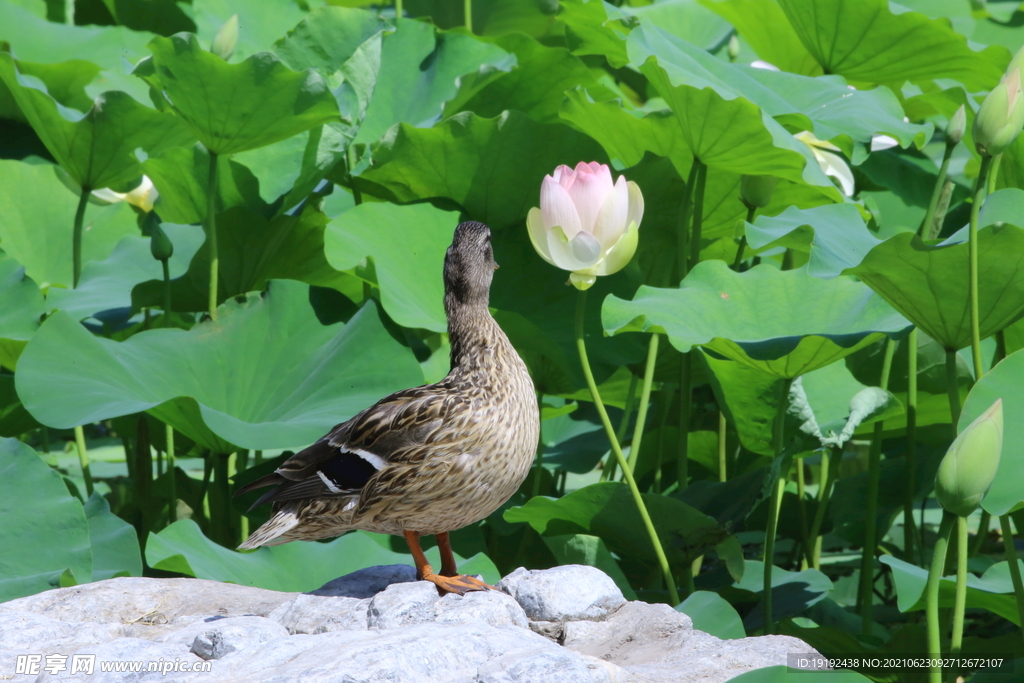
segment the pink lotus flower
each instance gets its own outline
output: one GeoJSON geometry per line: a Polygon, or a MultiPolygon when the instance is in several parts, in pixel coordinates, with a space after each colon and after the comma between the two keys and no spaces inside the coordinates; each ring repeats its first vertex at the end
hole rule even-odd
{"type": "Polygon", "coordinates": [[[580,162],[575,169],[562,165],[542,181],[540,208],[531,208],[527,218],[527,225],[534,248],[548,262],[562,269],[571,271],[570,282],[581,291],[594,284],[597,276],[615,273],[625,267],[636,251],[639,225],[642,219],[644,206],[642,195],[637,185],[621,176],[614,183],[608,166],[594,162],[580,162]]]}

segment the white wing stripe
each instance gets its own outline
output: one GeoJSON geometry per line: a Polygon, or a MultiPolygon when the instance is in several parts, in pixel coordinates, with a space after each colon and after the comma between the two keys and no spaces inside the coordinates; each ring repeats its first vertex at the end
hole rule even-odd
{"type": "Polygon", "coordinates": [[[384,459],[377,455],[363,450],[346,446],[341,449],[357,455],[370,464],[379,471],[385,467],[387,463],[384,459]]]}
{"type": "Polygon", "coordinates": [[[317,470],[317,474],[324,483],[332,493],[341,493],[342,489],[338,488],[321,470],[317,470]]]}

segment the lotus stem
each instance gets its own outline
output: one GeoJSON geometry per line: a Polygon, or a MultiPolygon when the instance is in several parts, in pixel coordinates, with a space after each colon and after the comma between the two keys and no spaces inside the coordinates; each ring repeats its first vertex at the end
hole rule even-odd
{"type": "Polygon", "coordinates": [[[957,432],[957,425],[959,421],[961,410],[960,398],[956,365],[956,360],[957,356],[956,352],[946,349],[946,361],[945,365],[946,373],[947,394],[950,407],[950,411],[952,427],[952,435],[955,439],[957,432]]]}
{"type": "Polygon", "coordinates": [[[935,663],[941,658],[941,633],[939,619],[939,589],[946,558],[949,536],[957,516],[944,510],[933,552],[932,560],[928,576],[926,588],[926,607],[927,629],[928,655],[931,660],[929,670],[929,683],[942,683],[942,668],[935,663]]]}
{"type": "Polygon", "coordinates": [[[161,261],[163,272],[163,282],[162,286],[163,292],[164,327],[170,327],[171,305],[172,297],[169,267],[169,259],[162,259],[161,261]]]}
{"type": "Polygon", "coordinates": [[[719,410],[718,451],[718,467],[719,481],[723,482],[727,481],[727,454],[726,450],[727,422],[724,412],[719,410]]]}
{"type": "Polygon", "coordinates": [[[907,560],[913,562],[916,531],[913,500],[916,490],[916,431],[918,352],[917,348],[918,332],[915,326],[910,332],[907,338],[908,362],[908,394],[906,416],[907,453],[906,458],[907,473],[904,494],[904,549],[907,560]]]}
{"type": "Polygon", "coordinates": [[[928,238],[932,233],[936,234],[940,231],[934,229],[933,224],[935,221],[937,208],[938,208],[945,184],[951,157],[956,145],[947,143],[928,207],[924,218],[918,231],[919,235],[924,238],[928,238]]]}
{"type": "Polygon", "coordinates": [[[976,183],[974,201],[971,207],[969,229],[969,274],[971,343],[975,380],[980,379],[983,373],[983,369],[980,342],[980,323],[978,281],[978,239],[977,235],[980,209],[985,197],[987,187],[986,183],[988,174],[992,164],[992,157],[982,156],[979,173],[976,183]]]}
{"type": "Polygon", "coordinates": [[[464,12],[465,28],[471,33],[473,32],[472,11],[472,0],[464,0],[464,12]]]}
{"type": "MultiPolygon", "coordinates": [[[[634,373],[630,373],[630,381],[628,389],[622,417],[616,432],[616,436],[620,444],[624,441],[635,402],[636,397],[635,393],[638,382],[638,378],[634,373]]],[[[613,480],[616,472],[616,463],[614,459],[609,457],[603,467],[599,481],[604,481],[613,480]]],[[[632,458],[632,446],[631,448],[630,460],[632,458]]]]}
{"type": "Polygon", "coordinates": [[[354,180],[354,169],[357,160],[354,147],[351,144],[346,151],[346,163],[348,171],[349,183],[353,196],[354,205],[359,205],[363,202],[360,189],[359,191],[354,180]]]}
{"type": "Polygon", "coordinates": [[[638,461],[650,400],[651,389],[658,351],[659,337],[658,333],[653,333],[650,339],[636,423],[634,427],[634,433],[628,463],[631,474],[635,473],[636,466],[638,461]]]}
{"type": "Polygon", "coordinates": [[[693,269],[700,261],[700,256],[702,232],[702,225],[704,198],[708,168],[706,164],[695,159],[694,164],[698,166],[698,174],[696,180],[695,196],[693,202],[692,230],[690,234],[690,255],[689,270],[693,269]]]}
{"type": "Polygon", "coordinates": [[[167,456],[167,470],[169,473],[169,478],[170,500],[168,510],[168,519],[172,524],[176,519],[177,502],[176,487],[174,430],[171,425],[165,423],[166,452],[167,456]]]}
{"type": "MultiPolygon", "coordinates": [[[[777,531],[779,510],[788,473],[781,470],[768,502],[769,506],[764,550],[763,593],[762,599],[764,622],[764,634],[773,633],[774,624],[772,612],[772,577],[775,537],[777,531]]],[[[779,404],[773,425],[773,441],[776,460],[781,460],[784,448],[784,428],[787,402],[792,379],[785,379],[781,385],[781,392],[779,404]]]]}
{"type": "Polygon", "coordinates": [[[695,158],[688,175],[681,203],[677,242],[678,251],[677,256],[677,270],[680,282],[685,278],[688,272],[689,246],[689,229],[692,204],[693,190],[696,184],[696,180],[701,163],[695,158]]]}
{"type": "Polygon", "coordinates": [[[217,320],[218,285],[219,281],[219,263],[216,220],[216,212],[218,193],[217,173],[218,155],[212,151],[209,151],[209,165],[207,189],[207,203],[206,230],[209,247],[210,275],[208,307],[211,320],[217,320]]]}
{"type": "MultiPolygon", "coordinates": [[[[84,433],[84,428],[80,425],[73,428],[77,451],[86,489],[86,498],[91,497],[93,490],[93,482],[84,433]]],[[[126,457],[130,457],[130,454],[126,453],[126,457]]]]}
{"type": "Polygon", "coordinates": [[[677,459],[677,479],[679,490],[685,490],[688,485],[688,435],[691,411],[692,396],[691,373],[692,351],[682,353],[680,357],[680,390],[679,429],[677,459]]]}
{"type": "Polygon", "coordinates": [[[73,225],[72,255],[73,265],[73,287],[77,288],[81,277],[82,265],[82,244],[84,217],[86,208],[91,191],[88,187],[82,186],[73,225]]]}
{"type": "Polygon", "coordinates": [[[1013,531],[1009,514],[1003,514],[999,518],[1004,547],[1004,551],[1008,565],[1014,590],[1020,623],[1024,626],[1024,582],[1022,578],[1015,545],[1013,531]]]}
{"type": "Polygon", "coordinates": [[[210,524],[211,519],[209,498],[208,494],[209,490],[209,486],[213,470],[213,458],[216,457],[208,448],[204,456],[204,467],[203,478],[201,482],[199,500],[209,530],[212,531],[210,524]]]}
{"type": "Polygon", "coordinates": [[[403,17],[403,0],[396,0],[395,6],[395,10],[396,18],[400,18],[403,17]]]}
{"type": "Polygon", "coordinates": [[[964,621],[966,601],[967,577],[967,564],[969,552],[967,518],[962,516],[957,516],[957,567],[955,596],[950,649],[950,654],[955,656],[960,653],[962,646],[964,621]]]}
{"type": "Polygon", "coordinates": [[[991,168],[989,173],[987,185],[987,193],[991,194],[996,191],[997,180],[1003,154],[1001,153],[992,157],[993,160],[991,168]]]}
{"type": "MultiPolygon", "coordinates": [[[[747,240],[744,227],[744,233],[741,237],[732,269],[738,271],[742,263],[747,240]]],[[[747,206],[746,223],[752,223],[755,215],[757,206],[747,206]]]]}
{"type": "MultiPolygon", "coordinates": [[[[862,550],[860,591],[862,626],[863,635],[869,635],[872,623],[873,601],[874,566],[877,541],[877,517],[882,435],[884,426],[882,420],[875,423],[869,454],[868,489],[866,505],[865,538],[862,550]]],[[[890,338],[887,339],[879,386],[883,390],[887,389],[896,343],[890,338]]]]}
{"type": "MultiPolygon", "coordinates": [[[[805,477],[803,460],[799,459],[796,463],[796,470],[797,492],[798,512],[800,520],[801,542],[803,549],[809,546],[805,499],[805,477]]],[[[806,556],[806,552],[801,552],[803,556],[801,570],[807,568],[806,556]]]]}
{"type": "Polygon", "coordinates": [[[809,549],[805,551],[808,555],[808,560],[811,567],[815,569],[820,569],[821,538],[820,533],[821,528],[827,508],[835,478],[835,467],[830,461],[833,457],[837,458],[841,457],[841,452],[834,448],[828,448],[822,455],[820,480],[818,498],[818,505],[809,535],[813,550],[809,549]]]}
{"type": "Polygon", "coordinates": [[[589,364],[584,335],[585,306],[587,290],[581,290],[578,295],[575,322],[575,338],[582,369],[592,398],[619,466],[623,471],[626,481],[650,539],[667,587],[672,606],[678,605],[680,601],[678,593],[668,560],[635,480],[624,456],[600,395],[589,364]]]}
{"type": "Polygon", "coordinates": [[[991,521],[991,516],[989,512],[983,509],[979,523],[975,541],[971,547],[969,555],[973,557],[979,554],[986,538],[991,521]]]}

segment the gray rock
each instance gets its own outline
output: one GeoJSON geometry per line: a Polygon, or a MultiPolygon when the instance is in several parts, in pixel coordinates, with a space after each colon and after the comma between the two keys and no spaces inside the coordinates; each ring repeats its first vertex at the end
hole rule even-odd
{"type": "Polygon", "coordinates": [[[415,567],[407,565],[386,565],[365,568],[330,581],[317,590],[311,591],[311,595],[348,597],[362,599],[371,598],[391,585],[397,583],[413,582],[417,580],[415,567]]]}
{"type": "Polygon", "coordinates": [[[367,624],[370,629],[389,629],[407,625],[434,621],[435,617],[434,605],[439,601],[436,585],[425,581],[390,585],[370,601],[368,608],[367,624]]]}
{"type": "Polygon", "coordinates": [[[546,657],[549,652],[564,653],[558,646],[524,629],[491,626],[484,624],[417,624],[383,631],[338,631],[314,636],[298,635],[273,640],[262,646],[258,658],[237,652],[215,662],[212,674],[203,674],[193,679],[197,683],[215,683],[231,681],[293,681],[305,683],[470,683],[477,680],[478,674],[487,663],[513,651],[527,651],[538,657],[546,657]]]}
{"type": "Polygon", "coordinates": [[[494,626],[513,626],[527,629],[528,623],[524,610],[516,601],[506,594],[496,591],[488,590],[470,592],[463,596],[452,594],[445,595],[434,604],[435,620],[440,623],[456,624],[461,623],[484,623],[494,626]]]}
{"type": "Polygon", "coordinates": [[[497,587],[512,596],[523,608],[530,619],[536,621],[569,621],[601,619],[617,609],[626,602],[622,592],[608,576],[596,568],[583,565],[566,565],[546,570],[528,570],[520,567],[504,578],[497,587]]]}
{"type": "Polygon", "coordinates": [[[682,681],[705,681],[709,683],[720,683],[753,669],[786,664],[788,652],[813,652],[811,648],[798,639],[785,636],[771,636],[726,640],[693,629],[690,618],[665,605],[651,605],[640,602],[630,602],[603,622],[574,622],[565,624],[563,644],[567,649],[611,662],[650,683],[678,683],[682,681]]]}
{"type": "Polygon", "coordinates": [[[367,616],[370,600],[345,597],[314,594],[300,594],[290,601],[282,604],[269,614],[269,618],[281,624],[292,634],[316,634],[340,630],[359,630],[367,628],[367,616]]]}
{"type": "Polygon", "coordinates": [[[189,650],[204,660],[219,659],[233,652],[254,648],[272,639],[289,635],[287,629],[276,621],[262,617],[237,617],[214,620],[211,622],[195,636],[189,650]]]}
{"type": "Polygon", "coordinates": [[[47,643],[52,652],[71,651],[86,645],[108,642],[122,635],[120,626],[116,624],[79,623],[62,621],[43,615],[27,612],[10,611],[0,614],[0,648],[11,652],[27,654],[38,653],[39,643],[47,643]]]}
{"type": "Polygon", "coordinates": [[[549,648],[542,650],[532,649],[512,651],[489,661],[478,671],[476,683],[581,683],[625,683],[633,681],[640,683],[639,679],[613,664],[567,651],[561,648],[549,648]]]}
{"type": "Polygon", "coordinates": [[[120,577],[87,584],[52,590],[0,604],[0,621],[10,612],[30,612],[66,622],[115,624],[123,626],[122,635],[153,640],[182,628],[181,617],[236,616],[250,615],[265,616],[280,604],[293,598],[297,594],[280,592],[207,580],[186,578],[162,579],[139,577],[120,577]]]}
{"type": "Polygon", "coordinates": [[[66,670],[53,673],[42,671],[36,679],[36,683],[48,683],[55,680],[64,683],[133,683],[137,681],[168,680],[160,670],[165,667],[189,668],[202,661],[183,646],[172,643],[159,643],[133,638],[119,638],[107,643],[81,648],[70,655],[66,663],[66,670]],[[80,671],[75,674],[70,673],[73,658],[77,655],[96,655],[92,675],[80,671]],[[137,671],[128,670],[103,672],[103,663],[120,663],[128,669],[135,663],[140,663],[141,669],[137,671]]]}

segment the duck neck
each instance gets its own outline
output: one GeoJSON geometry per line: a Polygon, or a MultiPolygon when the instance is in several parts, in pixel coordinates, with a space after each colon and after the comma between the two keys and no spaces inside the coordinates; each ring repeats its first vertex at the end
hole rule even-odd
{"type": "Polygon", "coordinates": [[[486,298],[467,301],[449,294],[444,299],[449,331],[451,372],[458,370],[463,372],[484,369],[492,355],[493,348],[504,336],[489,311],[486,298]]]}

